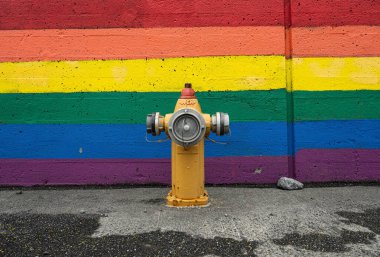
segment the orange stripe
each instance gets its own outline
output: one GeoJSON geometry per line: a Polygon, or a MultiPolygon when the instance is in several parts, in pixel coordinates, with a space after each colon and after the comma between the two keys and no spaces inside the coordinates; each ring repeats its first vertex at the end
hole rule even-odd
{"type": "Polygon", "coordinates": [[[296,28],[292,28],[292,46],[293,56],[308,57],[315,57],[319,56],[332,57],[345,57],[349,56],[362,57],[380,56],[380,26],[342,26],[340,27],[322,27],[306,28],[300,27],[296,28]]]}
{"type": "Polygon", "coordinates": [[[160,58],[175,57],[216,56],[231,55],[284,55],[284,49],[283,26],[260,26],[258,27],[218,27],[186,28],[150,28],[124,29],[120,28],[112,29],[87,29],[83,30],[77,29],[49,30],[16,30],[0,31],[0,62],[13,61],[62,60],[120,59],[160,58]]]}

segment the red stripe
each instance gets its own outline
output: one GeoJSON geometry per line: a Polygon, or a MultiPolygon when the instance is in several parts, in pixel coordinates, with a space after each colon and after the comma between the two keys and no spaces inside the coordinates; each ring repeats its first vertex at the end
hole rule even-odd
{"type": "MultiPolygon", "coordinates": [[[[284,0],[257,0],[253,1],[247,0],[194,0],[190,1],[174,0],[159,1],[153,0],[141,1],[112,0],[104,1],[100,0],[86,1],[67,0],[63,1],[59,0],[44,1],[40,0],[15,0],[11,1],[0,1],[0,29],[82,28],[140,27],[188,27],[211,26],[245,26],[284,25],[284,0]]],[[[292,10],[292,26],[376,25],[380,25],[380,0],[291,0],[292,10]]]]}
{"type": "Polygon", "coordinates": [[[264,25],[283,25],[283,0],[190,0],[168,0],[164,1],[152,0],[137,0],[133,1],[121,0],[84,0],[80,1],[74,0],[16,0],[12,1],[0,1],[0,29],[8,29],[77,28],[101,28],[124,27],[188,27],[211,26],[241,26],[264,25]]]}
{"type": "Polygon", "coordinates": [[[380,0],[300,0],[292,0],[291,4],[292,8],[292,26],[322,26],[355,25],[380,25],[380,0]]]}

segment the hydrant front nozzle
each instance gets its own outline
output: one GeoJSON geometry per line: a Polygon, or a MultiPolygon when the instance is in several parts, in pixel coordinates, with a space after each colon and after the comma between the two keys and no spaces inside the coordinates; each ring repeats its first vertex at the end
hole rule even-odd
{"type": "Polygon", "coordinates": [[[197,144],[199,142],[204,138],[206,131],[206,122],[204,118],[201,113],[194,109],[190,108],[185,108],[179,110],[172,115],[168,122],[168,132],[170,137],[176,144],[187,148],[197,144]]]}

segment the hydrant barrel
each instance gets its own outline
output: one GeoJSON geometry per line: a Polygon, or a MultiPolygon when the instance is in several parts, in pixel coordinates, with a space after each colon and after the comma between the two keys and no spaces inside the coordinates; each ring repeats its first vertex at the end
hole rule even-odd
{"type": "Polygon", "coordinates": [[[197,202],[207,204],[207,194],[204,189],[204,138],[198,144],[187,149],[173,142],[172,143],[172,189],[168,197],[168,204],[173,205],[183,206],[190,205],[197,205],[197,202]]]}
{"type": "Polygon", "coordinates": [[[173,113],[162,116],[157,112],[148,115],[146,122],[147,132],[155,136],[164,131],[172,141],[171,146],[172,182],[172,186],[167,198],[167,204],[170,206],[197,206],[207,205],[208,201],[208,195],[205,189],[204,160],[204,141],[212,131],[217,135],[221,136],[229,133],[229,115],[226,113],[218,112],[212,116],[203,113],[190,83],[186,83],[177,102],[173,113]]]}

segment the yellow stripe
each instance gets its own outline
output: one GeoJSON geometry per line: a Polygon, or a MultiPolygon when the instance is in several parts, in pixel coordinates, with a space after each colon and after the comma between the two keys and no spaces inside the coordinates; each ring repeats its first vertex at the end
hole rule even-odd
{"type": "Polygon", "coordinates": [[[192,82],[196,91],[252,90],[264,90],[285,88],[285,58],[281,56],[228,56],[222,57],[177,58],[159,59],[90,61],[30,62],[9,63],[11,62],[0,63],[0,93],[32,93],[55,92],[81,92],[116,91],[161,92],[179,91],[185,82],[192,82]]]}
{"type": "Polygon", "coordinates": [[[380,90],[380,57],[351,57],[347,58],[295,58],[292,60],[293,90],[306,90],[313,91],[336,90],[360,90],[364,89],[373,90],[380,90]]]}
{"type": "MultiPolygon", "coordinates": [[[[175,92],[180,90],[185,82],[192,82],[196,91],[253,90],[264,90],[286,88],[285,61],[284,56],[231,56],[227,57],[174,58],[162,59],[134,60],[81,61],[0,63],[0,93],[32,93],[55,92],[89,92],[112,91],[165,92],[175,92]]],[[[292,63],[292,84],[293,90],[323,91],[328,90],[359,90],[363,89],[380,90],[380,57],[350,57],[348,58],[293,58],[292,63]]]]}

